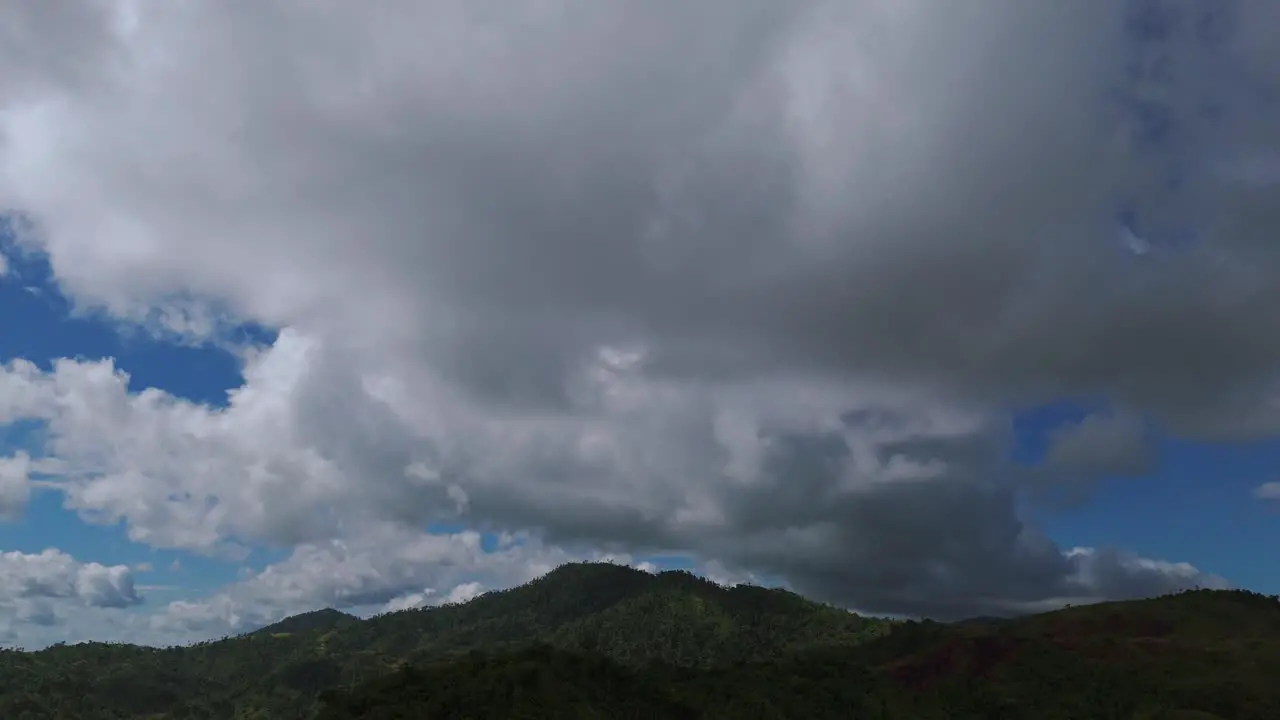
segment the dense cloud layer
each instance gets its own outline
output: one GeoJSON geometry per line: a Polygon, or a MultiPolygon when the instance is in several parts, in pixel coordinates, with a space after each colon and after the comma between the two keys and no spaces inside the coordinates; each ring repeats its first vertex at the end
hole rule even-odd
{"type": "Polygon", "coordinates": [[[229,554],[251,544],[306,545],[378,533],[383,523],[461,520],[479,529],[530,530],[549,543],[624,552],[683,551],[864,609],[949,615],[1010,611],[1059,600],[1145,594],[1199,581],[1187,568],[1110,553],[1060,549],[1019,517],[1017,497],[1029,490],[1149,471],[1146,421],[1198,438],[1273,435],[1280,425],[1276,369],[1280,364],[1280,244],[1271,242],[1280,206],[1280,54],[1265,31],[1277,11],[1265,0],[1074,3],[789,0],[682,2],[432,0],[372,8],[345,2],[48,3],[24,0],[14,5],[0,61],[17,70],[0,82],[0,206],[20,215],[23,247],[48,255],[61,288],[80,303],[165,332],[205,337],[240,319],[288,329],[270,349],[247,353],[246,382],[223,411],[150,392],[132,395],[112,365],[65,361],[47,373],[16,363],[4,376],[0,416],[49,422],[46,467],[72,507],[97,520],[123,520],[137,542],[229,554]],[[1101,398],[1115,409],[1056,434],[1045,467],[1033,472],[1008,463],[1008,409],[1060,398],[1101,398]]]}

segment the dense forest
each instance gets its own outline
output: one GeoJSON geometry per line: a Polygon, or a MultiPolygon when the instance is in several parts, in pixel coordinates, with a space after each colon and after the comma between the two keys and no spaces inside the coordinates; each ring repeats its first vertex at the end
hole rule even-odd
{"type": "Polygon", "coordinates": [[[465,604],[385,614],[364,621],[330,609],[304,614],[240,637],[166,649],[95,643],[57,646],[36,652],[0,651],[0,718],[319,718],[489,718],[511,720],[542,718],[912,718],[1145,719],[1280,718],[1280,600],[1244,591],[1194,591],[1155,599],[1079,607],[1011,620],[986,619],[954,624],[869,619],[776,589],[719,586],[685,572],[649,573],[607,564],[570,564],[521,587],[487,594],[465,604]]]}

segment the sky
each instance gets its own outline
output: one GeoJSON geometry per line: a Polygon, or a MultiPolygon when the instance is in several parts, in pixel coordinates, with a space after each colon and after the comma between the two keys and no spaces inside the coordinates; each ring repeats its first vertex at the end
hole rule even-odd
{"type": "Polygon", "coordinates": [[[171,645],[242,632],[297,612],[331,606],[361,615],[467,599],[581,559],[693,570],[718,581],[771,583],[860,612],[945,619],[1014,614],[1209,586],[1280,593],[1273,550],[1280,542],[1280,118],[1280,5],[1266,0],[1138,0],[1068,3],[918,0],[708,0],[704,2],[393,0],[384,3],[95,0],[7,0],[0,13],[0,504],[0,643],[30,648],[89,639],[171,645]]]}

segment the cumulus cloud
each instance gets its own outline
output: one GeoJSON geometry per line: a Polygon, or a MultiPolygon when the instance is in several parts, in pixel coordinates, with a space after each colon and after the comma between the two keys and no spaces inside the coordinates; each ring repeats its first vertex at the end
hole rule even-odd
{"type": "Polygon", "coordinates": [[[121,565],[107,566],[94,562],[81,562],[59,550],[50,548],[38,553],[28,554],[15,551],[0,553],[0,602],[18,602],[30,599],[71,599],[90,607],[119,608],[140,603],[142,598],[135,591],[132,573],[128,567],[121,565]]]}
{"type": "Polygon", "coordinates": [[[458,604],[468,602],[485,592],[484,586],[478,582],[473,581],[457,585],[450,590],[442,600],[442,604],[458,604]]]}
{"type": "Polygon", "coordinates": [[[171,606],[170,616],[248,618],[237,593],[377,603],[473,580],[374,582],[387,569],[333,544],[443,519],[616,552],[682,551],[864,609],[954,614],[1023,606],[1051,598],[1153,592],[1194,578],[1132,561],[1081,574],[1082,555],[1056,546],[1016,511],[1026,480],[1006,462],[1008,408],[1061,398],[1103,397],[1118,410],[1055,436],[1048,461],[1082,475],[1139,473],[1153,461],[1140,438],[1148,418],[1187,438],[1267,436],[1280,428],[1278,323],[1277,178],[1252,159],[1280,157],[1277,110],[1259,100],[1278,81],[1276,47],[1259,34],[1275,11],[1268,2],[936,3],[923,0],[495,3],[475,0],[404,1],[381,13],[353,3],[69,3],[56,11],[21,0],[3,39],[9,72],[0,87],[0,206],[22,216],[21,247],[47,255],[60,288],[77,303],[167,334],[216,338],[231,318],[285,329],[271,347],[245,350],[245,382],[222,409],[193,404],[155,390],[134,393],[112,362],[60,361],[47,371],[17,360],[0,373],[0,418],[47,422],[46,458],[68,506],[92,521],[122,522],[136,542],[235,556],[251,544],[296,547],[287,564],[343,569],[332,587],[259,575],[198,609],[171,606]]]}
{"type": "Polygon", "coordinates": [[[430,605],[436,594],[434,589],[424,589],[423,591],[411,593],[399,596],[387,602],[381,610],[381,612],[388,613],[398,612],[406,610],[422,608],[430,605]]]}
{"type": "Polygon", "coordinates": [[[479,533],[470,530],[451,534],[431,534],[383,524],[342,540],[301,544],[287,557],[201,601],[174,601],[151,619],[153,629],[172,634],[239,632],[259,627],[292,614],[325,607],[387,612],[436,604],[466,602],[489,587],[502,588],[523,583],[577,557],[559,549],[546,547],[532,539],[503,536],[496,547],[484,550],[479,533]]]}
{"type": "Polygon", "coordinates": [[[36,649],[58,642],[103,641],[164,645],[192,639],[188,636],[153,630],[144,614],[125,610],[142,604],[144,599],[130,569],[123,565],[109,565],[78,559],[59,549],[49,548],[38,553],[0,552],[0,644],[36,649]]]}

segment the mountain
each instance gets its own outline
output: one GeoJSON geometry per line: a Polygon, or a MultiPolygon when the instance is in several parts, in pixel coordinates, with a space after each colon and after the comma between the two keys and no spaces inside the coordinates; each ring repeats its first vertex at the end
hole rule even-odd
{"type": "Polygon", "coordinates": [[[888,631],[890,622],[866,618],[783,591],[746,586],[726,588],[684,571],[668,571],[656,575],[621,566],[583,563],[565,565],[532,582],[510,590],[487,593],[466,604],[396,613],[370,619],[359,631],[336,636],[329,642],[332,648],[354,652],[372,650],[385,655],[410,660],[432,659],[474,649],[489,650],[541,641],[566,649],[604,654],[625,664],[664,661],[679,665],[705,666],[770,657],[800,647],[861,642],[888,631]]]}
{"type": "Polygon", "coordinates": [[[801,647],[858,642],[888,631],[889,623],[868,619],[779,590],[756,588],[725,588],[685,572],[650,573],[611,564],[567,564],[523,586],[482,595],[468,603],[386,614],[363,621],[330,609],[295,616],[243,636],[186,647],[159,649],[95,643],[57,647],[35,653],[0,652],[0,717],[109,717],[306,717],[315,713],[320,692],[373,680],[399,668],[457,658],[469,652],[515,651],[536,643],[603,655],[629,666],[655,662],[704,667],[777,655],[801,647]]]}
{"type": "Polygon", "coordinates": [[[362,620],[331,609],[296,616],[246,635],[187,647],[160,649],[91,643],[30,652],[0,651],[0,717],[9,718],[491,718],[1062,718],[1280,718],[1280,688],[1271,680],[1280,663],[1280,603],[1274,598],[1236,591],[1196,591],[1150,600],[1095,605],[1003,621],[980,619],[951,625],[866,618],[783,591],[747,586],[725,588],[683,571],[651,574],[609,564],[570,564],[517,588],[484,594],[469,603],[393,613],[362,620]]]}
{"type": "Polygon", "coordinates": [[[361,619],[334,609],[322,609],[289,617],[285,619],[257,630],[250,634],[267,635],[278,637],[300,633],[315,632],[327,632],[342,629],[359,623],[361,619]]]}
{"type": "Polygon", "coordinates": [[[862,641],[795,648],[772,658],[680,669],[668,663],[626,666],[607,654],[583,655],[552,647],[470,655],[452,662],[413,667],[326,697],[323,720],[358,718],[580,717],[800,718],[1025,719],[1223,720],[1280,717],[1280,689],[1273,680],[1280,665],[1280,599],[1239,591],[1196,591],[1147,600],[1093,605],[1016,619],[958,623],[906,622],[893,625],[891,631],[862,641]],[[624,706],[647,707],[667,701],[666,715],[628,714],[582,700],[577,688],[608,677],[609,697],[624,706]]]}

